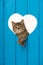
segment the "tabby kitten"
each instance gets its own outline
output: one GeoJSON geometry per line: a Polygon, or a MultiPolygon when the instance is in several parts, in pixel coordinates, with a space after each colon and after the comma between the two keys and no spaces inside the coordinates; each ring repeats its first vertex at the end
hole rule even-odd
{"type": "Polygon", "coordinates": [[[14,32],[15,32],[19,39],[18,42],[19,43],[23,46],[25,45],[24,41],[27,39],[28,33],[26,29],[24,24],[24,20],[21,20],[21,22],[16,23],[12,21],[12,27],[14,32]]]}

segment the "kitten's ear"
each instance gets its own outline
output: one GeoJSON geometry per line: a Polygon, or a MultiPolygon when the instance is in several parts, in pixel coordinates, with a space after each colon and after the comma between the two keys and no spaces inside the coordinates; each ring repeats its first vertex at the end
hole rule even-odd
{"type": "Polygon", "coordinates": [[[14,24],[16,23],[12,21],[12,26],[16,25],[14,24]]]}
{"type": "Polygon", "coordinates": [[[24,24],[24,20],[22,18],[21,23],[22,24],[24,24]]]}

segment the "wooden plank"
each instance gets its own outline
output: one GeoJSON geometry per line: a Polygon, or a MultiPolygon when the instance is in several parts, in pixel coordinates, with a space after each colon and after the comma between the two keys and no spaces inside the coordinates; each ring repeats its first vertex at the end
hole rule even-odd
{"type": "Polygon", "coordinates": [[[43,65],[43,0],[40,0],[40,20],[39,18],[40,22],[40,65],[43,65]]]}
{"type": "MultiPolygon", "coordinates": [[[[28,65],[39,65],[41,63],[39,63],[40,61],[39,56],[40,58],[39,53],[39,36],[38,38],[39,34],[38,36],[39,32],[38,29],[39,31],[38,26],[37,24],[37,28],[35,30],[28,38],[29,42],[28,40],[28,65]]],[[[34,15],[37,19],[38,21],[38,0],[28,0],[28,13],[34,15]]],[[[38,22],[39,24],[39,21],[38,22]]]]}
{"type": "Polygon", "coordinates": [[[0,65],[3,65],[3,40],[2,42],[3,38],[3,0],[0,0],[0,65]]]}
{"type": "Polygon", "coordinates": [[[5,50],[5,65],[15,65],[15,43],[16,45],[15,40],[15,36],[8,27],[8,20],[11,14],[12,15],[15,11],[15,0],[4,0],[4,38],[5,50]]]}
{"type": "MultiPolygon", "coordinates": [[[[16,65],[27,65],[27,44],[26,42],[26,47],[23,47],[21,46],[16,42],[16,61],[16,65]]],[[[16,0],[16,12],[22,15],[28,14],[27,13],[27,0],[16,0]]],[[[18,38],[16,36],[16,40],[17,42],[18,38]]]]}

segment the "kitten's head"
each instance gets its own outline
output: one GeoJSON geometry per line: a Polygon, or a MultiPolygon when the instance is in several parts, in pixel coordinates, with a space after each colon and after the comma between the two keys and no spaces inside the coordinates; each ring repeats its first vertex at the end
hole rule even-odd
{"type": "Polygon", "coordinates": [[[22,33],[25,29],[24,20],[21,20],[21,22],[16,23],[12,21],[12,25],[13,31],[17,34],[18,34],[22,33]]]}

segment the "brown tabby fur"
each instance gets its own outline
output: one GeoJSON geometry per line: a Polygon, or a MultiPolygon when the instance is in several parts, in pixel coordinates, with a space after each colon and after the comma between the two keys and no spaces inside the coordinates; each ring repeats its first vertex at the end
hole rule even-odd
{"type": "Polygon", "coordinates": [[[14,32],[15,32],[19,39],[18,42],[19,43],[23,46],[25,45],[24,42],[27,38],[28,34],[28,33],[26,29],[24,24],[24,20],[21,20],[21,22],[16,23],[12,21],[12,27],[14,32]]]}

